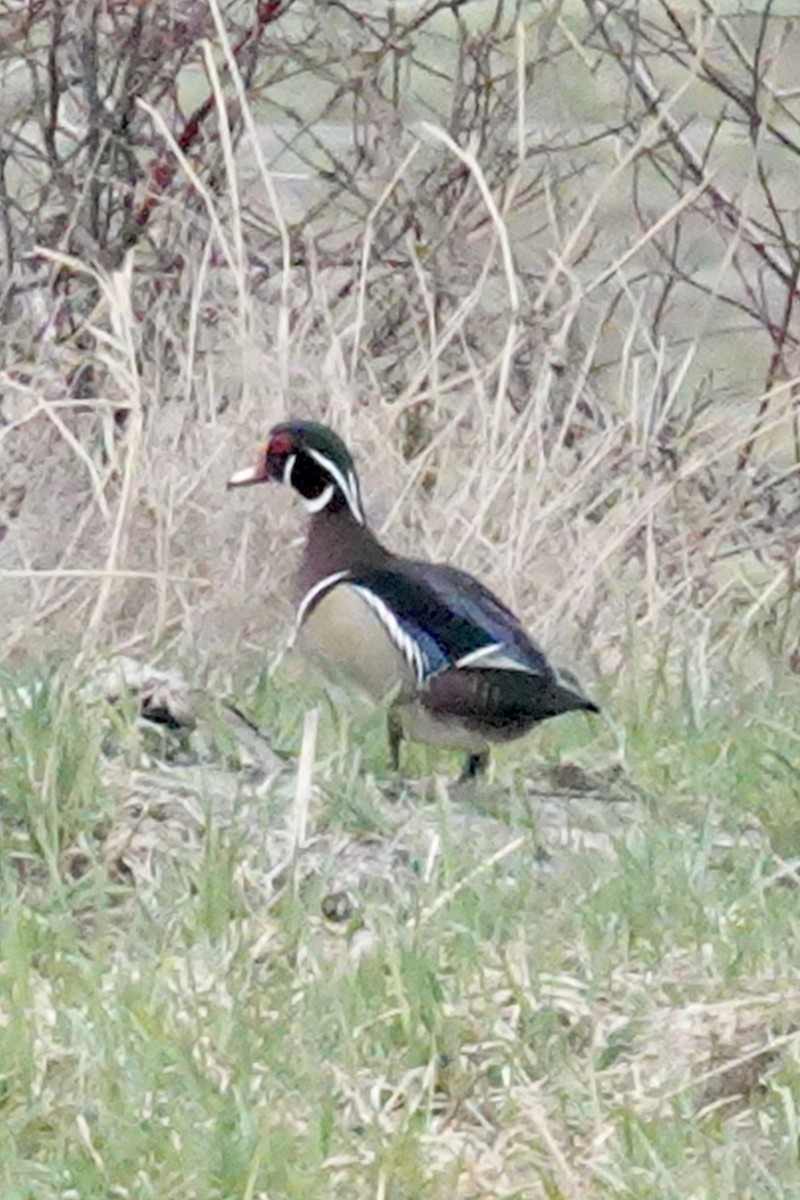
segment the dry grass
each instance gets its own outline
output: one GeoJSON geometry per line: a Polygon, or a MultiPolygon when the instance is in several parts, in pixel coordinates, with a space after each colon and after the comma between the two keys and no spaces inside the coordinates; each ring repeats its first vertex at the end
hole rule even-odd
{"type": "MultiPolygon", "coordinates": [[[[11,627],[3,651],[13,654],[42,627],[81,637],[88,653],[98,644],[145,651],[240,653],[241,637],[276,643],[280,631],[262,618],[285,593],[286,501],[223,497],[222,481],[269,423],[289,411],[324,416],[354,444],[378,524],[400,548],[457,560],[487,576],[555,649],[617,672],[620,634],[632,620],[658,643],[674,622],[689,618],[711,657],[734,606],[745,610],[736,638],[773,620],[792,588],[794,377],[734,395],[716,388],[713,402],[695,366],[739,267],[735,241],[719,245],[714,286],[695,325],[669,345],[652,324],[654,304],[646,278],[654,245],[685,227],[711,177],[659,209],[631,239],[623,222],[606,220],[659,141],[659,125],[648,123],[589,195],[566,179],[526,186],[534,138],[522,65],[530,57],[532,32],[518,25],[509,44],[509,137],[516,151],[500,183],[491,146],[462,148],[441,125],[412,123],[397,145],[397,159],[369,161],[363,171],[364,217],[339,245],[339,260],[313,247],[356,221],[334,194],[303,223],[303,265],[294,266],[279,174],[270,168],[216,8],[211,7],[246,135],[236,151],[226,119],[224,84],[210,54],[204,59],[218,114],[222,179],[213,192],[154,109],[146,112],[171,151],[198,216],[176,244],[181,266],[154,289],[151,258],[140,247],[112,274],[51,248],[42,254],[45,284],[25,294],[22,312],[47,311],[46,289],[61,273],[95,300],[69,338],[40,326],[31,362],[7,357],[3,381],[3,446],[10,473],[2,564],[11,627]],[[452,209],[420,191],[435,169],[463,180],[452,209]],[[397,242],[396,261],[381,247],[415,195],[418,228],[397,242]],[[68,394],[78,363],[96,379],[90,394],[68,394]],[[734,468],[752,441],[754,417],[763,410],[747,473],[734,468]],[[272,269],[253,286],[252,261],[267,255],[272,269]],[[535,248],[522,234],[542,224],[535,248]],[[544,280],[535,264],[552,260],[544,280]]],[[[699,84],[687,73],[664,109],[671,115],[699,84]]],[[[166,207],[152,219],[173,235],[175,219],[166,207]]],[[[758,357],[758,326],[738,335],[758,357]]],[[[797,630],[782,620],[781,644],[791,649],[797,630]]]]}

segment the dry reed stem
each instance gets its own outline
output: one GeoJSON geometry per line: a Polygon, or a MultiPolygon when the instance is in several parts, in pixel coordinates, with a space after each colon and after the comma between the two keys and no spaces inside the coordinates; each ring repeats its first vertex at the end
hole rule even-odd
{"type": "Polygon", "coordinates": [[[236,258],[226,234],[216,201],[187,156],[180,148],[176,139],[162,115],[139,96],[136,103],[150,118],[158,132],[163,137],[180,168],[195,191],[202,201],[217,241],[218,246],[232,275],[236,277],[236,258]]]}
{"type": "Polygon", "coordinates": [[[711,186],[713,178],[709,177],[704,179],[672,205],[641,233],[637,239],[628,247],[607,267],[601,271],[585,285],[585,296],[589,297],[622,271],[625,266],[640,254],[644,248],[669,226],[676,223],[679,216],[689,209],[694,208],[698,201],[711,186]]]}
{"type": "MultiPolygon", "coordinates": [[[[551,262],[543,287],[531,288],[509,220],[527,199],[520,179],[539,149],[528,144],[527,30],[518,22],[512,30],[513,65],[508,77],[510,167],[497,172],[493,142],[459,144],[452,131],[426,122],[426,141],[447,150],[437,170],[441,177],[454,159],[471,181],[435,219],[436,238],[457,238],[480,251],[453,282],[438,273],[435,241],[406,232],[395,251],[405,264],[388,270],[377,250],[405,190],[413,194],[422,156],[417,142],[390,161],[388,182],[352,223],[350,275],[327,256],[322,240],[295,229],[296,250],[308,263],[293,267],[290,234],[219,6],[211,5],[225,64],[203,46],[205,69],[218,115],[224,184],[221,197],[204,181],[200,161],[188,161],[160,114],[144,106],[201,203],[210,224],[185,275],[186,328],[171,330],[182,349],[179,393],[186,408],[169,451],[176,479],[157,483],[152,571],[129,567],[123,533],[98,566],[85,558],[97,512],[110,514],[109,480],[116,466],[115,431],[104,434],[112,452],[109,469],[102,467],[69,424],[70,400],[37,403],[0,433],[5,438],[44,415],[78,459],[91,487],[91,499],[60,543],[56,568],[38,572],[22,560],[8,579],[28,578],[36,589],[31,620],[86,599],[79,579],[104,581],[93,624],[110,621],[108,589],[116,578],[153,582],[151,633],[174,628],[187,601],[180,587],[204,586],[212,606],[220,603],[213,572],[195,569],[185,547],[190,509],[214,526],[222,510],[206,488],[238,427],[261,420],[262,407],[289,403],[289,376],[300,406],[333,420],[358,445],[381,446],[373,465],[390,538],[402,512],[409,512],[419,552],[459,561],[498,582],[504,595],[532,609],[540,557],[573,562],[570,570],[542,580],[543,610],[533,627],[569,626],[608,594],[615,571],[641,537],[643,619],[651,624],[672,605],[690,602],[693,566],[680,489],[693,488],[706,468],[725,473],[725,457],[742,433],[739,417],[702,418],[677,438],[671,426],[684,420],[702,329],[678,352],[651,322],[652,302],[641,280],[667,230],[681,225],[717,181],[711,168],[608,255],[608,265],[586,269],[580,257],[607,197],[626,172],[649,156],[660,121],[642,125],[622,156],[582,201],[573,221],[550,174],[542,180],[540,202],[552,235],[551,262]],[[220,415],[206,321],[223,315],[246,352],[262,321],[275,331],[264,352],[277,369],[251,399],[248,378],[231,416],[220,415]],[[367,360],[364,348],[374,336],[384,273],[392,289],[405,282],[409,317],[397,332],[397,355],[408,364],[393,402],[376,398],[383,381],[367,360]],[[254,224],[238,175],[234,114],[244,125],[280,241],[269,253],[253,243],[254,224]],[[531,310],[541,319],[552,305],[526,406],[512,413],[505,394],[531,310]],[[676,442],[678,474],[651,487],[631,448],[645,460],[661,437],[676,442]],[[407,464],[394,448],[402,417],[421,412],[427,431],[419,453],[407,464]],[[496,342],[476,350],[472,342],[488,289],[506,289],[495,315],[496,342]],[[612,321],[620,331],[616,393],[595,383],[601,369],[609,374],[605,334],[612,321]],[[253,250],[280,267],[263,298],[250,264],[253,250]],[[196,425],[220,433],[199,450],[192,438],[196,425]],[[233,285],[234,300],[215,290],[217,277],[233,285]],[[562,387],[562,363],[570,364],[569,387],[562,387]],[[553,304],[556,283],[568,293],[553,304]]],[[[246,520],[230,534],[225,570],[243,591],[273,589],[263,532],[246,520]],[[255,586],[245,559],[265,563],[255,586]]],[[[734,635],[716,624],[726,605],[750,585],[719,577],[691,610],[708,626],[711,646],[734,635]]],[[[740,642],[765,621],[788,585],[788,568],[780,566],[747,597],[740,642]]],[[[744,541],[725,546],[726,517],[717,507],[702,553],[735,555],[744,541]]],[[[166,451],[155,422],[147,425],[138,465],[148,485],[150,458],[166,451]]],[[[793,381],[763,392],[782,408],[761,432],[784,430],[793,381]]],[[[732,231],[709,292],[714,298],[739,246],[740,234],[732,231]]],[[[661,117],[675,112],[689,77],[662,102],[661,117]]],[[[118,350],[95,318],[93,331],[107,358],[118,350]]],[[[128,402],[121,396],[95,402],[110,414],[128,402]]],[[[269,548],[286,534],[289,516],[276,521],[269,548]]],[[[50,256],[73,272],[85,269],[75,258],[50,256]]],[[[165,366],[148,362],[148,387],[165,366]]]]}
{"type": "Polygon", "coordinates": [[[420,142],[415,142],[402,159],[367,215],[363,232],[356,304],[356,310],[350,358],[349,373],[351,380],[355,378],[360,355],[360,345],[362,332],[365,324],[365,306],[368,278],[368,271],[376,222],[381,212],[399,183],[404,177],[420,149],[420,142]]]}
{"type": "Polygon", "coordinates": [[[502,847],[493,853],[449,888],[439,894],[433,902],[409,919],[407,923],[410,928],[417,929],[429,921],[446,906],[462,891],[470,886],[483,875],[491,871],[494,867],[519,850],[530,840],[530,835],[526,833],[510,840],[502,847]]]}
{"type": "MultiPolygon", "coordinates": [[[[510,315],[501,360],[495,397],[492,408],[490,452],[496,454],[499,442],[501,421],[505,413],[505,404],[512,352],[516,343],[520,302],[520,297],[509,233],[481,166],[476,157],[474,145],[464,149],[444,130],[428,122],[422,122],[420,128],[429,137],[442,143],[460,161],[475,180],[492,223],[494,234],[499,244],[508,294],[510,315]]],[[[487,267],[494,256],[494,247],[491,243],[486,259],[487,267]]]]}
{"type": "Polygon", "coordinates": [[[123,268],[110,278],[98,277],[106,300],[114,335],[113,358],[109,347],[108,364],[112,372],[121,376],[122,390],[128,396],[128,422],[126,427],[125,452],[119,501],[110,539],[105,568],[107,573],[101,581],[95,604],[87,624],[84,654],[92,651],[96,645],[112,589],[113,575],[124,552],[128,524],[131,519],[143,433],[143,411],[131,299],[133,256],[129,255],[123,268]]]}
{"type": "Polygon", "coordinates": [[[313,707],[305,713],[302,738],[297,770],[295,792],[291,821],[293,856],[296,857],[300,849],[306,842],[308,833],[309,813],[316,757],[317,738],[319,719],[319,707],[313,707]]]}
{"type": "Polygon", "coordinates": [[[277,322],[276,352],[280,370],[281,389],[284,399],[288,396],[289,387],[290,339],[290,308],[289,297],[291,278],[291,242],[288,226],[282,212],[272,175],[266,164],[252,111],[246,95],[240,72],[217,0],[209,0],[209,6],[213,17],[218,38],[224,52],[229,75],[236,93],[239,111],[248,135],[250,146],[257,164],[259,176],[264,186],[278,231],[281,248],[281,283],[277,322]]]}

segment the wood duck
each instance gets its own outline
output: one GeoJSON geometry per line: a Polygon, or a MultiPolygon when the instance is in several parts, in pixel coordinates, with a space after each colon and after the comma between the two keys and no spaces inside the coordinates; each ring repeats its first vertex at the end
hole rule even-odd
{"type": "Polygon", "coordinates": [[[295,420],[275,426],[258,450],[255,464],[232,476],[229,489],[271,480],[288,484],[300,494],[310,515],[308,536],[298,576],[297,642],[329,674],[344,676],[374,700],[389,702],[389,744],[393,768],[398,769],[402,738],[466,750],[465,778],[475,776],[486,768],[491,743],[516,739],[541,721],[572,710],[599,711],[571,674],[554,668],[508,608],[474,577],[452,566],[399,557],[384,547],[368,527],[353,459],[343,441],[327,425],[295,420]]]}

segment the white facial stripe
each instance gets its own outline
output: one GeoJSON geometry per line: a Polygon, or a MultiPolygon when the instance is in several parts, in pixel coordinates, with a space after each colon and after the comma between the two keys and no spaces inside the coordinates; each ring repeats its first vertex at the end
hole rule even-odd
{"type": "Polygon", "coordinates": [[[363,510],[358,481],[355,474],[352,470],[348,472],[348,480],[350,487],[350,491],[356,502],[356,504],[363,517],[363,510]]]}
{"type": "Polygon", "coordinates": [[[357,591],[376,614],[384,626],[390,639],[406,659],[415,674],[417,685],[421,687],[425,678],[425,663],[420,646],[411,635],[405,632],[392,611],[378,596],[367,587],[355,585],[357,591]]]}
{"type": "Polygon", "coordinates": [[[287,457],[283,473],[282,481],[286,486],[291,486],[292,482],[292,474],[296,461],[296,454],[292,454],[287,457]]]}
{"type": "Polygon", "coordinates": [[[352,514],[359,524],[367,524],[361,505],[358,487],[355,477],[351,471],[347,480],[346,480],[337,466],[331,460],[321,453],[311,448],[307,448],[305,452],[317,462],[335,481],[347,502],[352,514]]]}
{"type": "Polygon", "coordinates": [[[325,577],[310,588],[303,597],[297,609],[294,630],[289,644],[293,644],[297,634],[305,619],[311,606],[320,595],[348,576],[349,571],[343,570],[325,577]]]}
{"type": "Polygon", "coordinates": [[[540,674],[508,653],[507,648],[501,643],[490,643],[461,657],[454,665],[458,668],[474,668],[512,670],[533,675],[540,674]]]}
{"type": "Polygon", "coordinates": [[[307,511],[312,514],[320,512],[329,504],[335,493],[335,488],[333,484],[328,484],[321,494],[315,498],[310,498],[302,497],[305,506],[307,511]]]}

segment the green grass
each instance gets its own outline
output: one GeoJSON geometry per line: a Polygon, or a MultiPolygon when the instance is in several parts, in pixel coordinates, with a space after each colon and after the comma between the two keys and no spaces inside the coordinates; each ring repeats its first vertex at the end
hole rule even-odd
{"type": "MultiPolygon", "coordinates": [[[[600,781],[619,748],[609,728],[577,718],[552,723],[528,742],[503,752],[487,791],[448,796],[443,785],[388,787],[380,714],[357,715],[337,727],[323,710],[309,823],[310,851],[273,893],[267,871],[281,857],[275,837],[294,805],[294,762],[263,792],[243,781],[235,810],[217,807],[213,771],[237,772],[208,739],[203,822],[174,837],[179,808],[144,835],[141,813],[126,820],[148,854],[149,873],[120,873],[105,852],[127,798],[106,771],[111,761],[147,769],[143,738],[129,709],[113,714],[85,699],[74,682],[43,672],[39,687],[21,696],[30,679],[6,678],[0,755],[0,1192],[6,1198],[284,1197],[303,1200],[341,1196],[442,1200],[453,1196],[765,1199],[800,1195],[797,1139],[800,892],[795,871],[798,718],[784,696],[769,693],[743,711],[716,709],[698,728],[680,704],[643,707],[628,697],[615,717],[625,728],[626,798],[538,799],[553,761],[571,761],[600,781]],[[361,853],[386,856],[353,885],[354,913],[338,927],[322,919],[320,902],[361,853]],[[542,814],[548,803],[603,837],[590,845],[549,834],[542,814]]],[[[298,751],[308,690],[264,682],[249,699],[253,712],[290,756],[298,751]]],[[[452,773],[452,756],[432,756],[428,765],[452,773]]],[[[408,761],[418,770],[427,756],[416,749],[408,761]]]]}

